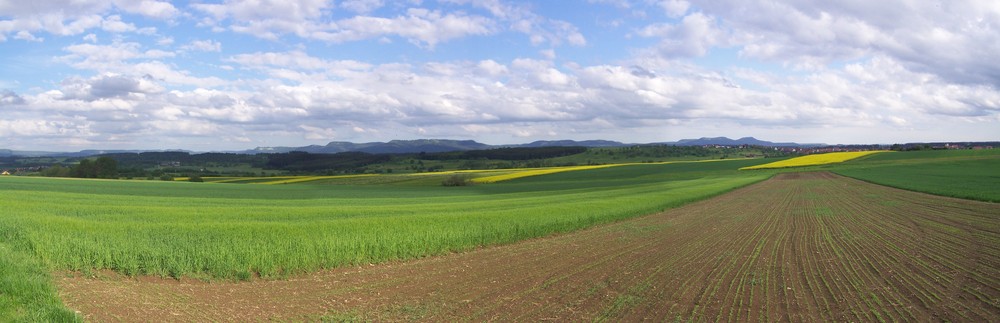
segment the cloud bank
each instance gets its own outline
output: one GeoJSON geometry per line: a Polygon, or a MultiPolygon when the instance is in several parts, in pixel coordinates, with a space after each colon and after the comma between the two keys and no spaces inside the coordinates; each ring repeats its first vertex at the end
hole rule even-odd
{"type": "Polygon", "coordinates": [[[737,1],[592,1],[566,13],[541,3],[461,0],[400,2],[370,1],[228,1],[179,5],[157,1],[90,1],[66,3],[41,1],[30,8],[0,1],[0,46],[7,47],[8,76],[0,77],[0,137],[8,138],[5,149],[142,148],[241,149],[253,146],[321,144],[333,140],[364,141],[421,138],[475,139],[495,144],[545,139],[608,139],[636,142],[668,141],[699,136],[755,136],[774,140],[837,143],[884,143],[936,140],[1000,140],[1000,66],[1000,6],[988,0],[945,3],[890,1],[864,3],[737,1]],[[50,53],[48,58],[31,57],[32,51],[50,53]]]}

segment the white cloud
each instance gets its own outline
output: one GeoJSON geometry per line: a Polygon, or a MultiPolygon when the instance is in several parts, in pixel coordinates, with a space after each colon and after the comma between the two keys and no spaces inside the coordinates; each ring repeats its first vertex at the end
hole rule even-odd
{"type": "Polygon", "coordinates": [[[342,1],[340,5],[341,7],[359,14],[367,14],[385,5],[384,0],[345,0],[347,1],[342,1]]]}
{"type": "Polygon", "coordinates": [[[0,106],[13,105],[18,105],[26,103],[23,98],[15,92],[8,90],[0,90],[0,106]]]}
{"type": "Polygon", "coordinates": [[[735,1],[698,1],[697,6],[741,34],[744,57],[810,65],[821,65],[831,62],[861,59],[875,55],[888,55],[913,70],[935,74],[953,82],[1000,85],[1000,65],[993,64],[992,60],[1000,51],[1000,6],[995,1],[931,2],[891,1],[847,2],[757,2],[735,1]]]}
{"type": "Polygon", "coordinates": [[[174,38],[172,37],[160,37],[156,42],[157,45],[162,46],[168,46],[173,44],[174,42],[174,38]]]}
{"type": "Polygon", "coordinates": [[[165,1],[147,0],[142,0],[138,1],[134,0],[118,0],[114,2],[116,6],[126,12],[153,18],[164,19],[168,19],[173,18],[180,14],[180,11],[169,2],[165,1]]]}
{"type": "MultiPolygon", "coordinates": [[[[205,89],[164,91],[160,82],[121,75],[100,75],[89,79],[68,79],[59,99],[47,99],[45,94],[22,96],[22,102],[32,108],[42,106],[82,118],[67,124],[66,129],[85,124],[91,132],[88,140],[100,141],[111,132],[92,130],[113,128],[126,120],[145,120],[150,126],[126,131],[145,136],[173,133],[193,138],[207,138],[229,133],[237,143],[246,144],[246,139],[283,135],[318,142],[377,134],[365,129],[392,128],[417,136],[490,138],[556,138],[568,136],[590,136],[596,133],[633,138],[639,134],[652,135],[667,125],[684,135],[701,131],[723,131],[722,124],[734,129],[758,129],[765,134],[782,129],[891,129],[908,132],[912,129],[936,129],[939,116],[969,118],[970,128],[980,127],[998,116],[1000,97],[996,90],[979,86],[955,86],[929,74],[910,71],[889,57],[798,77],[752,72],[728,76],[696,69],[678,74],[676,68],[605,65],[582,66],[560,72],[547,61],[517,59],[506,65],[490,60],[478,62],[440,62],[420,66],[400,64],[355,64],[359,73],[325,74],[345,63],[312,57],[300,52],[283,53],[261,53],[233,58],[234,62],[248,68],[293,70],[318,73],[323,77],[299,84],[260,84],[244,91],[205,89]],[[769,90],[756,90],[732,86],[733,82],[767,82],[769,90]],[[509,78],[508,86],[496,86],[497,78],[509,78]],[[143,87],[143,81],[157,86],[143,87]]],[[[51,133],[62,128],[29,123],[15,126],[22,132],[51,133]]],[[[118,136],[129,136],[121,130],[114,130],[118,136]]]]}
{"type": "Polygon", "coordinates": [[[28,32],[22,30],[17,33],[14,38],[17,39],[34,42],[40,42],[44,41],[44,38],[40,38],[35,36],[28,32]]]}
{"type": "Polygon", "coordinates": [[[148,33],[156,30],[148,28],[137,28],[134,24],[123,21],[119,15],[103,16],[116,8],[131,14],[137,14],[147,17],[161,19],[169,19],[176,16],[181,12],[168,2],[148,0],[137,1],[127,0],[116,1],[102,0],[78,0],[69,2],[52,0],[37,0],[28,5],[20,2],[8,1],[0,2],[0,12],[5,19],[0,19],[0,41],[5,41],[5,35],[12,33],[17,34],[44,32],[59,36],[68,36],[81,34],[93,28],[101,28],[107,31],[117,33],[134,31],[148,33]]]}
{"type": "Polygon", "coordinates": [[[70,78],[63,81],[62,87],[63,99],[71,99],[92,101],[100,99],[125,97],[134,96],[135,99],[144,99],[146,94],[151,94],[161,92],[165,89],[147,77],[145,78],[141,77],[137,78],[114,74],[103,74],[88,79],[70,78]]]}
{"type": "Polygon", "coordinates": [[[731,41],[727,31],[719,27],[714,18],[698,13],[694,13],[684,17],[679,24],[673,24],[659,23],[648,26],[638,31],[638,35],[645,37],[656,37],[662,39],[657,49],[664,55],[670,57],[694,57],[706,55],[711,48],[718,46],[727,46],[731,41]]]}
{"type": "Polygon", "coordinates": [[[77,44],[68,46],[62,49],[70,54],[58,58],[58,60],[64,62],[77,69],[90,70],[105,73],[150,77],[155,80],[175,84],[192,85],[206,87],[210,87],[222,85],[226,82],[214,76],[204,77],[193,76],[189,71],[176,69],[168,64],[154,59],[176,56],[172,53],[160,50],[152,50],[142,51],[142,47],[139,43],[125,42],[117,42],[109,45],[83,44],[77,44]]]}
{"type": "Polygon", "coordinates": [[[134,24],[128,23],[123,22],[120,16],[116,15],[105,17],[102,23],[102,29],[109,32],[117,33],[121,33],[134,31],[137,29],[134,24]]]}
{"type": "Polygon", "coordinates": [[[494,17],[486,17],[468,13],[462,10],[449,11],[435,10],[419,7],[410,7],[395,16],[371,16],[373,11],[384,6],[384,2],[364,0],[342,2],[340,6],[361,15],[340,19],[327,19],[333,10],[332,4],[326,1],[300,0],[289,3],[268,1],[227,1],[221,4],[192,4],[192,8],[206,15],[201,21],[200,25],[242,33],[269,40],[277,40],[286,35],[337,43],[374,39],[391,43],[390,37],[400,37],[425,48],[434,48],[436,44],[465,37],[491,35],[503,29],[502,25],[507,25],[509,30],[527,34],[532,42],[537,45],[548,43],[558,45],[566,43],[576,46],[587,45],[586,37],[572,23],[543,17],[522,6],[488,0],[444,0],[440,2],[471,6],[487,10],[494,17]]]}
{"type": "Polygon", "coordinates": [[[217,52],[221,52],[221,43],[213,40],[195,40],[188,44],[181,47],[181,49],[191,51],[217,52]]]}
{"type": "Polygon", "coordinates": [[[691,4],[686,1],[682,0],[664,0],[658,2],[658,5],[663,8],[667,16],[675,18],[684,16],[689,9],[691,4]]]}
{"type": "Polygon", "coordinates": [[[419,45],[425,45],[432,48],[438,43],[472,35],[486,35],[494,32],[493,22],[487,18],[462,14],[444,14],[439,11],[435,11],[423,9],[409,9],[406,15],[390,18],[359,16],[333,22],[322,29],[310,33],[310,37],[335,43],[376,38],[388,35],[399,36],[419,45]]]}
{"type": "Polygon", "coordinates": [[[335,129],[330,128],[325,128],[317,127],[306,125],[299,125],[300,128],[305,131],[304,138],[311,140],[323,140],[330,141],[337,138],[335,129]]]}

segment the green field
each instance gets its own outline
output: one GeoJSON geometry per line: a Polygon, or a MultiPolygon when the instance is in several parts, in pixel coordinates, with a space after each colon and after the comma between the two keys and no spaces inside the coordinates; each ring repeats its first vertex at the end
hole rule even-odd
{"type": "MultiPolygon", "coordinates": [[[[13,317],[15,321],[58,321],[73,318],[60,304],[47,280],[48,272],[64,270],[84,272],[109,269],[130,275],[187,276],[214,279],[276,278],[325,268],[425,257],[571,231],[650,213],[719,194],[769,178],[778,171],[737,171],[742,167],[765,163],[771,160],[755,159],[696,163],[630,165],[528,177],[505,182],[464,187],[441,187],[442,175],[414,176],[394,175],[324,180],[284,185],[235,185],[216,183],[55,179],[51,178],[0,177],[0,207],[5,211],[0,220],[0,271],[0,317],[13,317]]],[[[908,189],[998,202],[1000,151],[949,151],[945,152],[880,153],[834,166],[819,166],[805,169],[832,170],[848,176],[908,189]]]]}
{"type": "MultiPolygon", "coordinates": [[[[179,182],[91,180],[8,177],[0,178],[4,195],[12,197],[0,201],[5,213],[0,219],[0,246],[34,261],[5,269],[23,272],[62,270],[89,272],[106,268],[131,275],[190,276],[212,279],[249,279],[256,276],[270,278],[334,267],[416,258],[560,233],[645,214],[726,192],[767,178],[770,174],[738,172],[737,168],[765,161],[761,160],[736,160],[709,163],[636,165],[525,178],[502,183],[457,188],[440,186],[439,175],[427,176],[427,180],[371,185],[329,185],[304,183],[293,185],[239,185],[179,182]]],[[[47,301],[28,306],[6,302],[8,313],[30,308],[34,318],[60,312],[47,301]]],[[[48,289],[31,289],[43,295],[52,295],[48,289]]]]}
{"type": "Polygon", "coordinates": [[[839,174],[883,185],[940,195],[993,202],[1000,202],[1000,149],[983,150],[923,151],[876,154],[861,158],[836,170],[839,174]]]}

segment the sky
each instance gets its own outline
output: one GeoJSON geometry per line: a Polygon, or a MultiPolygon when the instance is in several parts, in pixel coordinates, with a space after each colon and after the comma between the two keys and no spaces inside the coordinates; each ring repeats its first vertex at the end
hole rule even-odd
{"type": "Polygon", "coordinates": [[[838,144],[1000,140],[1000,0],[939,1],[673,0],[506,1],[502,0],[246,0],[200,1],[124,0],[0,0],[0,148],[21,150],[142,149],[236,150],[256,147],[322,145],[332,141],[368,142],[401,139],[469,139],[490,144],[516,144],[538,140],[601,139],[643,144],[703,137],[755,137],[762,140],[838,144]]]}

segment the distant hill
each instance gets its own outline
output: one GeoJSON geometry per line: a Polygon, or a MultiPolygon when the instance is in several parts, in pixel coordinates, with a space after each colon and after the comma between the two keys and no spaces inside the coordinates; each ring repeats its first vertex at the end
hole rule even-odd
{"type": "Polygon", "coordinates": [[[789,142],[785,142],[779,143],[761,140],[751,137],[745,137],[734,140],[726,137],[715,137],[713,138],[704,137],[697,139],[683,139],[676,142],[665,142],[661,144],[667,144],[681,146],[693,146],[716,145],[730,146],[751,145],[773,147],[804,147],[823,146],[826,144],[804,144],[789,142]]]}
{"type": "Polygon", "coordinates": [[[354,143],[350,142],[331,142],[324,146],[316,145],[297,147],[262,147],[240,152],[249,154],[268,153],[280,153],[294,151],[300,151],[312,153],[335,153],[351,151],[373,153],[417,153],[422,152],[431,153],[472,150],[479,150],[495,148],[538,147],[568,147],[572,146],[589,147],[617,147],[629,145],[617,141],[597,140],[578,141],[570,140],[548,141],[537,141],[525,144],[499,145],[489,145],[470,140],[422,139],[418,140],[394,140],[387,142],[354,143]]]}
{"type": "Polygon", "coordinates": [[[330,154],[350,151],[372,153],[397,153],[442,152],[487,149],[494,147],[471,140],[419,139],[421,140],[394,140],[387,142],[354,143],[348,142],[331,142],[324,146],[314,145],[299,147],[261,147],[241,152],[250,154],[265,153],[280,153],[294,151],[300,151],[312,153],[323,153],[330,154]]]}

